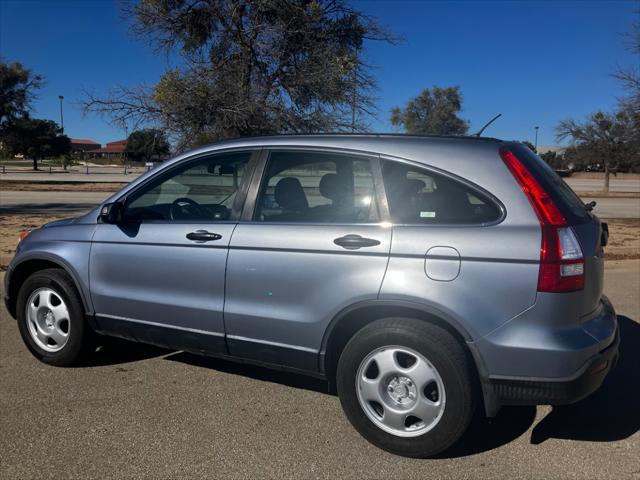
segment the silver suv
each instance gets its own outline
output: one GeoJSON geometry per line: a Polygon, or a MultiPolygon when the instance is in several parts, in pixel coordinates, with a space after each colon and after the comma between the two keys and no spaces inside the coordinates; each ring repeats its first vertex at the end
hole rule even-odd
{"type": "Polygon", "coordinates": [[[608,235],[606,227],[551,169],[523,144],[483,138],[418,137],[395,135],[270,136],[228,141],[185,154],[140,177],[96,209],[79,218],[53,222],[29,233],[21,242],[5,276],[6,302],[31,353],[48,364],[68,367],[92,352],[100,333],[182,350],[290,370],[323,378],[336,388],[347,418],[364,437],[383,449],[406,456],[427,457],[449,448],[466,429],[477,406],[493,417],[502,405],[561,404],[577,401],[597,389],[616,361],[619,341],[616,316],[603,291],[603,249],[608,235]]]}

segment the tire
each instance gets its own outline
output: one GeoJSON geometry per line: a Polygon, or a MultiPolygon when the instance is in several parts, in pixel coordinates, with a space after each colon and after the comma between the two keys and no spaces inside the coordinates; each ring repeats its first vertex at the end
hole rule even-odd
{"type": "Polygon", "coordinates": [[[345,346],[338,363],[336,383],[339,397],[346,416],[359,433],[371,443],[389,452],[403,456],[425,458],[442,452],[454,444],[466,430],[474,414],[476,399],[472,370],[468,357],[459,342],[444,329],[423,321],[407,318],[389,318],[374,321],[357,332],[345,346]]]}
{"type": "Polygon", "coordinates": [[[84,309],[78,293],[72,280],[64,270],[53,268],[39,271],[29,276],[20,288],[17,299],[17,320],[20,333],[25,344],[33,355],[43,362],[55,366],[66,367],[79,364],[92,350],[95,335],[84,319],[84,309]]]}

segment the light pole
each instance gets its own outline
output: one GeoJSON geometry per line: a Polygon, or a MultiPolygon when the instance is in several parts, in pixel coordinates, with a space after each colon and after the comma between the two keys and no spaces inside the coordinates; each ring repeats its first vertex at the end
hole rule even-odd
{"type": "Polygon", "coordinates": [[[535,140],[534,147],[537,153],[538,132],[539,128],[539,126],[536,126],[534,127],[535,131],[535,140]]]}
{"type": "Polygon", "coordinates": [[[60,95],[58,97],[60,101],[60,117],[61,133],[64,133],[63,112],[63,102],[64,96],[60,95]]]}

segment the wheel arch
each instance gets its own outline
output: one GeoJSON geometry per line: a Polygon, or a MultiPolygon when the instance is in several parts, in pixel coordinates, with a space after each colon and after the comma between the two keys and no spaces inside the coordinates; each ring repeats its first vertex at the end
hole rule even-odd
{"type": "Polygon", "coordinates": [[[474,368],[474,375],[477,382],[477,387],[481,389],[485,410],[488,416],[495,416],[499,407],[487,382],[488,374],[481,356],[473,342],[473,338],[466,328],[457,320],[445,312],[434,307],[420,303],[402,300],[372,300],[357,303],[342,310],[331,321],[325,331],[319,354],[319,369],[333,386],[341,352],[354,334],[369,323],[382,318],[397,317],[403,317],[419,319],[436,325],[446,330],[460,343],[467,354],[470,363],[474,368]]]}
{"type": "Polygon", "coordinates": [[[90,314],[90,305],[82,288],[78,280],[78,276],[74,269],[62,259],[53,255],[41,254],[36,256],[30,256],[12,266],[10,278],[8,280],[6,305],[12,317],[16,318],[17,299],[18,293],[23,283],[29,276],[38,271],[50,268],[56,268],[64,270],[71,279],[82,302],[85,313],[90,314]]]}

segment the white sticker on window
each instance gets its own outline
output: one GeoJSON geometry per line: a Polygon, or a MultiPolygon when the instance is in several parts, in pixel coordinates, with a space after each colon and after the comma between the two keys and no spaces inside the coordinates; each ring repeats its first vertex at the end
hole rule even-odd
{"type": "Polygon", "coordinates": [[[435,218],[436,216],[436,212],[434,211],[421,211],[420,213],[420,217],[423,218],[435,218]]]}

